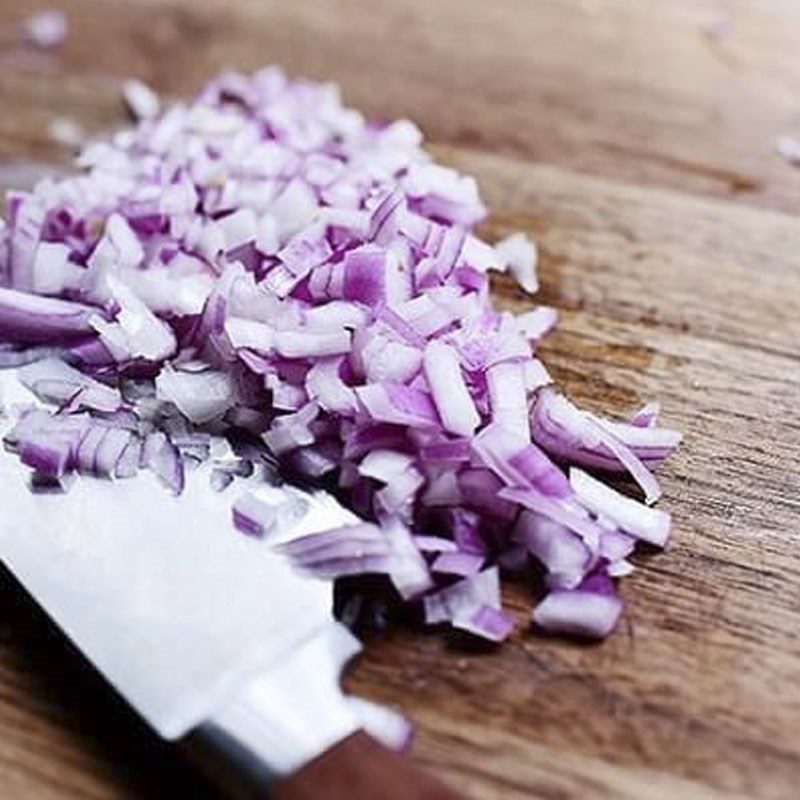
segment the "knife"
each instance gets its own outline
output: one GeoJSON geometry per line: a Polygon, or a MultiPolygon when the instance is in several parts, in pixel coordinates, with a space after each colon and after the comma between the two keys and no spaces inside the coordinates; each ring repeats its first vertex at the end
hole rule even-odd
{"type": "Polygon", "coordinates": [[[303,509],[278,535],[291,537],[351,522],[356,518],[328,494],[266,486],[255,479],[238,481],[222,493],[211,490],[208,463],[188,473],[184,494],[171,496],[149,471],[120,483],[91,478],[77,480],[66,494],[32,494],[26,487],[29,472],[13,455],[1,453],[0,461],[3,513],[0,523],[0,558],[28,592],[114,688],[160,737],[176,743],[230,797],[274,797],[280,800],[341,800],[345,798],[455,800],[456,794],[416,768],[409,759],[386,749],[363,731],[355,708],[338,685],[343,666],[361,649],[357,640],[332,615],[332,584],[298,574],[267,542],[233,530],[230,506],[237,492],[252,491],[269,503],[290,502],[303,509]]]}

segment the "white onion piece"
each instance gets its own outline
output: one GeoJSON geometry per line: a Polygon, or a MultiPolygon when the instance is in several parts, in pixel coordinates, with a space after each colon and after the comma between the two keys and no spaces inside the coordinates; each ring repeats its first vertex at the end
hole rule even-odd
{"type": "Polygon", "coordinates": [[[428,344],[423,354],[423,368],[442,422],[445,429],[458,435],[471,436],[480,423],[480,418],[463,378],[458,358],[454,349],[441,341],[435,340],[428,344]]]}
{"type": "Polygon", "coordinates": [[[786,161],[795,166],[800,166],[800,139],[791,135],[781,135],[776,141],[776,152],[783,157],[786,161]]]}
{"type": "Polygon", "coordinates": [[[317,199],[312,190],[302,181],[295,179],[289,183],[285,190],[279,195],[269,208],[269,212],[276,224],[280,241],[286,241],[290,236],[298,231],[312,220],[316,214],[317,208],[317,199]]]}
{"type": "Polygon", "coordinates": [[[92,326],[98,331],[100,338],[118,360],[123,361],[130,359],[141,358],[154,361],[159,361],[172,355],[175,351],[177,343],[171,328],[152,313],[142,301],[124,283],[109,275],[107,281],[111,295],[119,305],[119,311],[115,322],[107,322],[98,315],[91,320],[92,326]]]}
{"type": "Polygon", "coordinates": [[[516,233],[495,244],[495,250],[499,258],[507,267],[519,285],[527,292],[531,294],[535,293],[539,287],[538,279],[536,274],[537,252],[534,242],[522,233],[516,233]]]}
{"type": "Polygon", "coordinates": [[[81,126],[73,119],[66,117],[58,117],[53,119],[48,128],[48,132],[50,137],[54,142],[77,151],[83,144],[85,140],[85,134],[81,126]]]}
{"type": "Polygon", "coordinates": [[[345,301],[334,300],[328,303],[310,309],[305,312],[305,323],[312,332],[325,332],[340,331],[344,328],[360,328],[369,322],[369,312],[361,306],[345,301]]]}
{"type": "Polygon", "coordinates": [[[46,10],[33,15],[24,24],[24,30],[31,43],[42,49],[50,49],[56,47],[64,42],[68,33],[68,25],[66,17],[61,10],[46,10]]]}
{"type": "Polygon", "coordinates": [[[285,528],[302,517],[308,509],[307,504],[298,496],[284,492],[268,492],[263,489],[257,493],[247,492],[240,496],[234,503],[232,509],[234,525],[243,532],[255,536],[264,536],[280,528],[285,528]]]}
{"type": "Polygon", "coordinates": [[[630,424],[637,427],[643,427],[650,428],[656,425],[660,411],[660,403],[656,402],[649,402],[632,416],[630,424]]]}
{"type": "Polygon", "coordinates": [[[650,508],[619,493],[574,466],[570,471],[570,481],[579,502],[591,511],[604,515],[619,525],[620,529],[631,535],[659,547],[664,547],[669,537],[671,524],[670,515],[663,510],[650,508]]]}
{"type": "Polygon", "coordinates": [[[502,362],[491,367],[487,373],[487,379],[493,422],[497,423],[511,432],[522,442],[530,441],[530,430],[524,372],[521,364],[514,362],[502,362]]]}
{"type": "Polygon", "coordinates": [[[151,119],[157,116],[160,110],[160,102],[157,94],[148,86],[141,81],[132,79],[125,82],[123,86],[123,96],[128,107],[132,115],[137,119],[151,119]]]}
{"type": "Polygon", "coordinates": [[[494,642],[500,642],[507,638],[514,629],[514,621],[510,614],[501,609],[488,605],[483,605],[477,608],[460,613],[454,617],[453,622],[454,627],[472,634],[486,640],[494,642]]]}
{"type": "Polygon", "coordinates": [[[555,591],[548,595],[536,608],[533,613],[533,620],[542,628],[556,632],[596,638],[602,638],[608,636],[617,624],[622,610],[622,602],[616,597],[577,590],[575,591],[555,591]]]}
{"type": "Polygon", "coordinates": [[[309,426],[317,417],[320,407],[314,402],[309,402],[294,413],[277,417],[273,422],[269,430],[263,435],[263,439],[275,455],[280,455],[314,443],[315,437],[309,426]]]}
{"type": "Polygon", "coordinates": [[[340,330],[320,333],[295,331],[276,331],[274,338],[275,350],[281,355],[288,358],[319,357],[338,355],[349,352],[351,344],[351,334],[345,330],[340,330]]]}
{"type": "Polygon", "coordinates": [[[537,342],[550,332],[557,325],[558,315],[556,309],[545,306],[540,306],[532,311],[524,313],[518,316],[516,320],[517,325],[523,334],[531,341],[537,342]]]}
{"type": "Polygon", "coordinates": [[[500,609],[500,596],[499,573],[496,567],[491,567],[469,578],[464,579],[443,590],[424,598],[425,620],[430,624],[447,622],[459,616],[463,616],[485,605],[500,609]]]}
{"type": "Polygon", "coordinates": [[[85,275],[85,271],[69,261],[70,249],[65,244],[50,242],[42,242],[37,245],[33,266],[33,292],[44,295],[56,295],[68,288],[76,288],[80,286],[85,275]]]}
{"type": "Polygon", "coordinates": [[[317,401],[323,409],[345,415],[351,415],[356,411],[357,403],[355,392],[341,378],[339,372],[342,361],[338,357],[325,360],[320,360],[310,369],[306,377],[305,386],[308,396],[317,401]]]}
{"type": "Polygon", "coordinates": [[[534,392],[543,387],[551,385],[555,382],[539,359],[532,359],[525,362],[523,366],[523,377],[526,391],[530,393],[534,392]]]}
{"type": "Polygon", "coordinates": [[[262,353],[269,353],[274,347],[275,331],[268,325],[248,319],[230,317],[225,321],[224,328],[225,332],[232,346],[236,348],[249,348],[262,353]]]}
{"type": "Polygon", "coordinates": [[[369,453],[362,461],[358,468],[359,472],[364,476],[388,483],[395,479],[403,472],[410,468],[414,462],[413,458],[405,454],[389,450],[376,450],[369,453]]]}
{"type": "Polygon", "coordinates": [[[88,260],[87,265],[90,271],[95,273],[107,271],[113,272],[120,269],[138,267],[143,261],[145,254],[141,243],[127,221],[120,214],[112,213],[107,219],[103,235],[88,260]]]}
{"type": "Polygon", "coordinates": [[[216,221],[223,237],[225,250],[229,252],[249,243],[255,242],[257,235],[257,218],[251,209],[243,208],[216,221]]]}
{"type": "Polygon", "coordinates": [[[634,565],[625,559],[620,559],[619,561],[613,562],[608,566],[607,571],[608,575],[614,578],[620,578],[629,575],[636,570],[635,569],[634,565]]]}
{"type": "Polygon", "coordinates": [[[384,532],[389,541],[392,555],[392,560],[389,574],[393,583],[402,597],[407,600],[422,595],[433,587],[433,582],[429,571],[425,562],[416,546],[410,533],[404,524],[398,518],[392,518],[383,525],[384,532]]]}
{"type": "Polygon", "coordinates": [[[23,367],[18,372],[19,380],[42,401],[61,405],[74,399],[76,407],[92,408],[98,411],[109,412],[116,411],[122,404],[122,398],[118,390],[93,379],[70,366],[59,358],[46,358],[23,367]]]}
{"type": "Polygon", "coordinates": [[[159,398],[173,403],[188,419],[197,424],[205,423],[224,414],[234,403],[232,387],[229,377],[224,373],[211,370],[196,373],[188,372],[180,372],[166,365],[156,378],[156,391],[159,398]]]}

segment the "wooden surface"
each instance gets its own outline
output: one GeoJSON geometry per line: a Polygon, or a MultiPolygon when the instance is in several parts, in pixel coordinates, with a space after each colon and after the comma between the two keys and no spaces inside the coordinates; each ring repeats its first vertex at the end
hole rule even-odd
{"type": "MultiPolygon", "coordinates": [[[[777,135],[800,131],[800,4],[791,0],[468,0],[309,2],[270,0],[76,0],[59,3],[69,14],[73,32],[61,56],[36,57],[13,45],[13,24],[37,7],[33,0],[0,0],[0,184],[10,185],[69,160],[47,137],[48,122],[65,115],[98,132],[122,121],[118,82],[134,74],[173,94],[190,92],[222,66],[252,67],[277,61],[295,73],[338,80],[350,102],[379,117],[409,116],[422,124],[437,155],[477,175],[492,212],[489,236],[524,228],[536,235],[542,252],[542,299],[563,309],[562,325],[544,348],[545,358],[569,392],[588,407],[626,414],[645,399],[661,399],[665,422],[686,431],[685,445],[664,471],[665,507],[675,512],[675,538],[666,554],[638,558],[639,571],[622,584],[628,603],[623,629],[601,646],[585,646],[532,634],[524,623],[531,602],[524,588],[511,588],[506,598],[523,623],[511,642],[497,652],[466,653],[441,636],[396,629],[372,642],[349,680],[350,689],[405,709],[420,725],[416,753],[435,773],[475,798],[795,798],[800,790],[800,221],[800,174],[773,153],[777,135]],[[705,33],[723,9],[730,14],[730,32],[720,40],[705,33]]],[[[211,798],[101,687],[16,589],[0,579],[0,795],[16,800],[44,800],[179,797],[211,798]]],[[[495,294],[506,307],[522,308],[528,301],[501,281],[495,294]]]]}

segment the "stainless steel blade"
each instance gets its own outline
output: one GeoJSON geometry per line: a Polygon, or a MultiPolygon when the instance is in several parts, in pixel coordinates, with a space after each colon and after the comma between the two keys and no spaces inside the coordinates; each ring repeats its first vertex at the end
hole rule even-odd
{"type": "MultiPolygon", "coordinates": [[[[301,577],[263,542],[233,530],[230,504],[244,490],[272,491],[241,480],[222,493],[211,490],[207,465],[189,473],[185,493],[174,498],[147,471],[134,479],[116,482],[88,478],[77,480],[66,495],[33,495],[27,488],[28,471],[12,454],[0,453],[0,558],[55,621],[114,686],[163,737],[176,739],[221,708],[251,679],[263,673],[331,621],[331,584],[301,577]]],[[[311,508],[297,525],[308,532],[350,522],[356,518],[328,495],[307,496],[311,508]]]]}

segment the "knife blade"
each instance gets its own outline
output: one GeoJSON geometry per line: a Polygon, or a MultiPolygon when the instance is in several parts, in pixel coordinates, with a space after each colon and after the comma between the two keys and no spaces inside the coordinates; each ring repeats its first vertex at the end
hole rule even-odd
{"type": "MultiPolygon", "coordinates": [[[[361,649],[356,639],[332,617],[332,584],[300,574],[265,541],[233,530],[231,507],[237,493],[251,492],[268,504],[291,503],[304,512],[292,514],[275,537],[287,539],[358,520],[327,493],[266,485],[257,477],[238,480],[223,493],[211,489],[209,462],[188,473],[184,493],[174,497],[147,471],[121,482],[90,478],[76,480],[67,493],[35,494],[27,490],[28,471],[13,454],[0,453],[0,494],[4,512],[0,520],[0,560],[102,675],[163,739],[184,741],[230,790],[254,792],[301,769],[340,742],[340,757],[323,762],[346,765],[354,752],[371,752],[376,746],[359,734],[360,720],[338,687],[342,666],[361,649]]],[[[393,774],[408,773],[407,781],[432,787],[430,797],[453,796],[378,750],[372,762],[385,761],[393,774]]],[[[6,401],[23,399],[12,372],[0,374],[0,389],[6,401]]],[[[318,787],[303,780],[293,797],[313,797],[318,787]]],[[[357,781],[347,780],[343,790],[358,798],[357,781]]],[[[375,790],[371,778],[364,786],[365,797],[375,790]]]]}

